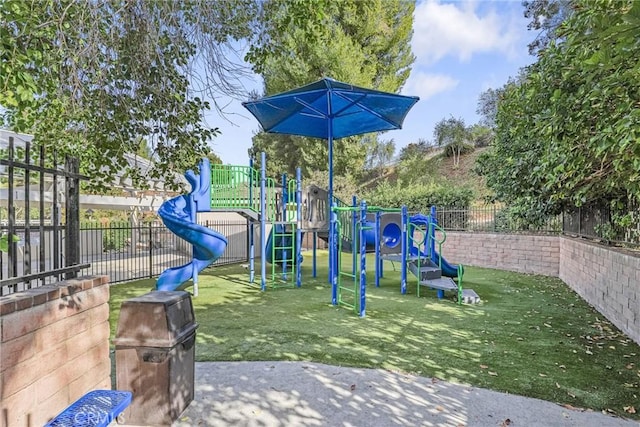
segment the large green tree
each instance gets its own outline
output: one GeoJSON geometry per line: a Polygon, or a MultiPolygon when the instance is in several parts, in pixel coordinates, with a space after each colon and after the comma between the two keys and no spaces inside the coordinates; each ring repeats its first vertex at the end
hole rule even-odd
{"type": "Polygon", "coordinates": [[[0,3],[0,105],[4,109],[3,120],[14,131],[33,133],[37,142],[80,157],[82,168],[94,185],[108,185],[113,175],[122,170],[140,186],[148,181],[125,161],[123,153],[138,151],[142,139],[153,151],[156,168],[150,171],[152,178],[168,177],[168,171],[181,172],[195,165],[197,159],[211,151],[209,144],[218,131],[202,124],[203,111],[211,107],[203,96],[214,99],[221,94],[236,92],[235,74],[238,70],[226,57],[233,49],[232,40],[249,37],[256,6],[255,0],[185,0],[180,2],[144,0],[76,1],[54,0],[5,0],[0,3]]]}
{"type": "MultiPolygon", "coordinates": [[[[270,95],[310,83],[323,77],[330,77],[357,85],[397,93],[408,78],[414,58],[410,47],[414,2],[403,0],[342,1],[314,0],[302,2],[294,0],[268,0],[263,5],[263,31],[259,33],[248,56],[255,69],[264,79],[264,95],[270,95]]],[[[271,175],[285,171],[293,174],[295,166],[300,166],[307,177],[313,170],[327,170],[328,156],[326,142],[322,140],[292,136],[259,133],[254,137],[250,155],[265,151],[269,157],[268,170],[271,175]]],[[[363,144],[383,144],[376,138],[350,137],[336,141],[334,156],[334,173],[345,176],[360,173],[366,165],[367,153],[378,151],[380,147],[363,147],[363,144]]]]}
{"type": "Polygon", "coordinates": [[[497,197],[515,207],[521,216],[533,219],[586,203],[606,201],[617,205],[630,199],[640,200],[640,42],[640,2],[626,1],[575,1],[573,13],[558,31],[560,38],[543,50],[537,62],[527,69],[522,79],[507,86],[498,106],[495,149],[481,159],[479,166],[497,197]]]}

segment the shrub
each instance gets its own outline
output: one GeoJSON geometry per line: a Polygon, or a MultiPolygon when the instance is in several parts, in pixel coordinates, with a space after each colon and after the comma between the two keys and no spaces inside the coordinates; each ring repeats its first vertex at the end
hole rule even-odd
{"type": "Polygon", "coordinates": [[[473,198],[473,191],[465,187],[447,187],[437,184],[421,185],[415,184],[407,186],[403,186],[399,184],[392,185],[388,183],[384,183],[366,194],[362,197],[371,205],[390,208],[400,207],[405,204],[410,212],[428,212],[431,206],[436,206],[440,208],[446,208],[467,209],[473,198]]]}

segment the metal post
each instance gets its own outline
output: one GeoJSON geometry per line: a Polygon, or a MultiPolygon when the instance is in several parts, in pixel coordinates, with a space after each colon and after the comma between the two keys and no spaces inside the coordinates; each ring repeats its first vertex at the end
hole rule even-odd
{"type": "Polygon", "coordinates": [[[361,201],[360,208],[360,216],[359,221],[360,225],[359,232],[359,238],[360,246],[359,244],[360,256],[360,308],[359,313],[360,317],[365,317],[366,309],[366,241],[365,237],[367,206],[365,201],[361,201]]]}
{"type": "Polygon", "coordinates": [[[316,231],[313,232],[312,249],[312,277],[315,278],[317,277],[317,264],[316,266],[317,260],[317,240],[318,236],[316,231]]]}
{"type": "Polygon", "coordinates": [[[249,220],[248,227],[248,232],[249,246],[248,250],[249,264],[249,279],[250,283],[254,283],[255,279],[255,255],[254,232],[254,224],[252,220],[249,220]]]}
{"type": "Polygon", "coordinates": [[[402,258],[401,267],[401,294],[406,294],[407,288],[407,274],[408,252],[407,248],[409,236],[408,235],[408,216],[407,207],[403,205],[401,212],[402,223],[401,246],[401,260],[402,258]]]}
{"type": "Polygon", "coordinates": [[[375,244],[375,286],[378,287],[380,286],[380,279],[382,276],[382,260],[380,256],[380,227],[381,211],[378,210],[376,213],[375,222],[375,244]]]}
{"type": "MultiPolygon", "coordinates": [[[[287,259],[289,255],[286,248],[287,232],[287,225],[283,223],[282,227],[282,231],[280,237],[280,242],[282,258],[282,263],[281,267],[282,271],[282,279],[286,281],[287,279],[287,259]]],[[[282,211],[282,215],[281,219],[283,222],[288,221],[287,214],[288,195],[287,182],[287,175],[285,172],[282,176],[282,192],[281,199],[282,211]]]]}
{"type": "MultiPolygon", "coordinates": [[[[195,181],[198,188],[194,188],[190,194],[188,198],[190,215],[190,219],[191,223],[196,224],[197,222],[197,207],[196,198],[195,194],[200,191],[199,185],[201,181],[195,181]]],[[[194,262],[196,258],[196,248],[195,244],[192,244],[192,271],[193,289],[193,293],[194,297],[198,297],[198,273],[197,264],[194,262]]],[[[149,245],[151,249],[152,246],[152,237],[150,233],[149,245]]]]}
{"type": "MultiPolygon", "coordinates": [[[[331,246],[330,244],[329,271],[330,275],[329,278],[332,288],[332,304],[337,305],[337,290],[338,285],[337,280],[337,274],[335,262],[337,260],[331,256],[331,246]]],[[[336,208],[336,204],[332,202],[331,206],[330,221],[330,230],[335,230],[336,228],[337,217],[337,213],[334,209],[336,208]]],[[[329,236],[331,240],[332,237],[332,232],[330,231],[329,236]]]]}
{"type": "Polygon", "coordinates": [[[351,232],[352,244],[351,242],[352,250],[352,274],[356,276],[357,269],[356,265],[357,261],[358,246],[360,241],[356,239],[356,237],[360,238],[357,227],[357,225],[360,220],[358,213],[357,199],[356,196],[352,196],[352,205],[351,218],[352,216],[351,232]]]}
{"type": "Polygon", "coordinates": [[[296,172],[296,183],[297,187],[296,196],[296,225],[297,223],[296,230],[295,263],[296,267],[296,283],[297,287],[301,287],[301,266],[300,262],[301,258],[302,230],[301,232],[302,224],[302,198],[301,175],[301,169],[297,167],[296,172]]]}
{"type": "Polygon", "coordinates": [[[260,233],[261,261],[261,290],[266,291],[266,155],[263,151],[261,154],[261,167],[260,190],[260,233]]]}
{"type": "Polygon", "coordinates": [[[431,206],[430,211],[430,215],[431,219],[430,223],[434,225],[432,226],[430,225],[428,230],[430,237],[429,244],[430,242],[429,251],[429,255],[431,260],[435,259],[435,255],[436,251],[435,248],[436,238],[435,234],[436,230],[435,226],[438,224],[436,206],[431,206]],[[431,229],[433,231],[431,234],[431,229]]]}
{"type": "MultiPolygon", "coordinates": [[[[66,172],[65,185],[66,196],[65,203],[65,227],[66,231],[65,236],[65,268],[79,264],[79,192],[80,190],[78,172],[79,174],[79,159],[66,156],[65,171],[66,172]]],[[[64,274],[66,279],[71,279],[77,277],[77,271],[71,271],[64,274]]]]}

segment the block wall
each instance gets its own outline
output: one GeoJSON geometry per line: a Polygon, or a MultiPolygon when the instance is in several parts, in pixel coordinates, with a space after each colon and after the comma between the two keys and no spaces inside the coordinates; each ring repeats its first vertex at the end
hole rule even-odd
{"type": "Polygon", "coordinates": [[[506,270],[524,273],[532,273],[558,277],[560,267],[558,263],[560,248],[558,236],[515,234],[447,232],[446,239],[442,250],[444,258],[453,263],[506,270]]]}
{"type": "Polygon", "coordinates": [[[110,375],[111,365],[109,354],[109,287],[107,276],[91,276],[36,288],[6,296],[0,298],[0,427],[28,427],[41,426],[85,393],[93,389],[111,389],[110,375]]]}
{"type": "Polygon", "coordinates": [[[640,343],[640,255],[626,252],[617,249],[597,245],[588,241],[564,236],[447,232],[447,238],[442,251],[444,256],[449,262],[475,266],[500,269],[524,273],[532,273],[558,277],[562,280],[635,342],[640,343]]]}
{"type": "Polygon", "coordinates": [[[582,240],[565,237],[560,237],[559,277],[621,330],[636,342],[640,343],[640,257],[623,251],[604,247],[582,240]]]}

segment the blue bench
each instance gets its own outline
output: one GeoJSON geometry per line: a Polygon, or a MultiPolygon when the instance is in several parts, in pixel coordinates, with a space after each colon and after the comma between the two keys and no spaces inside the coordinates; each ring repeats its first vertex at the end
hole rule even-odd
{"type": "Polygon", "coordinates": [[[131,403],[132,397],[132,393],[127,391],[95,390],[84,395],[69,406],[62,412],[44,426],[47,427],[106,427],[131,403]]]}

